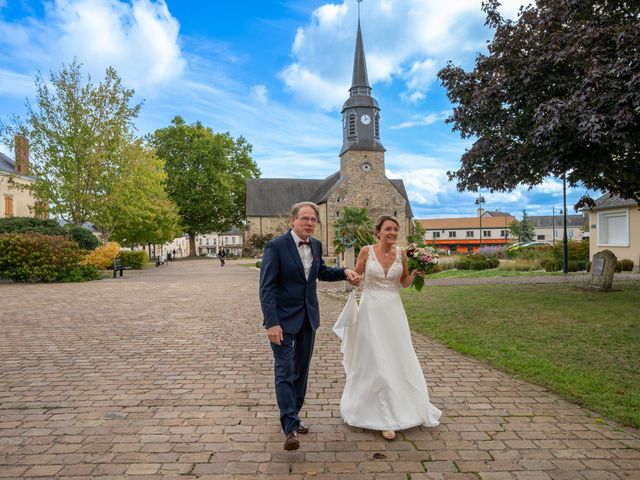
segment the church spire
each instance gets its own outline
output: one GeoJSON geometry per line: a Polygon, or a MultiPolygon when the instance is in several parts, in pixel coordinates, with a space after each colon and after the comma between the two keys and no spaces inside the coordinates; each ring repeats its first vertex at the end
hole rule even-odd
{"type": "Polygon", "coordinates": [[[372,89],[369,84],[359,14],[358,21],[352,80],[352,84],[349,90],[349,97],[343,106],[342,112],[343,126],[343,143],[340,155],[350,150],[355,151],[386,151],[380,142],[379,131],[379,113],[380,109],[376,100],[371,95],[372,89]]]}
{"type": "Polygon", "coordinates": [[[361,31],[360,20],[358,20],[358,27],[357,32],[356,47],[355,51],[352,81],[352,85],[350,89],[350,95],[371,95],[371,87],[369,86],[364,49],[363,44],[361,31]]]}

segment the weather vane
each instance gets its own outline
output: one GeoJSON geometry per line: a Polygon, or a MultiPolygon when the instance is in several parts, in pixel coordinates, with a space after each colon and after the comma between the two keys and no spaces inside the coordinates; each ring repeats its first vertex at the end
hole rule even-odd
{"type": "Polygon", "coordinates": [[[358,23],[360,20],[360,3],[364,0],[357,0],[358,8],[358,23]]]}

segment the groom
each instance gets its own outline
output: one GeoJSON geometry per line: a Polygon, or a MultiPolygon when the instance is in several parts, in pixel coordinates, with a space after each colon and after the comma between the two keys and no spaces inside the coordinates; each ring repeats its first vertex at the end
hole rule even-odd
{"type": "Polygon", "coordinates": [[[290,218],[292,229],[285,234],[270,241],[265,247],[260,275],[260,298],[265,326],[274,356],[275,390],[280,413],[280,420],[285,436],[284,450],[295,450],[299,448],[298,433],[308,433],[308,427],[298,418],[306,393],[308,373],[314,344],[315,332],[319,325],[320,319],[315,280],[332,281],[348,280],[353,284],[359,283],[360,276],[352,270],[326,267],[322,258],[322,243],[312,237],[319,219],[319,206],[310,202],[301,202],[292,206],[290,218]]]}

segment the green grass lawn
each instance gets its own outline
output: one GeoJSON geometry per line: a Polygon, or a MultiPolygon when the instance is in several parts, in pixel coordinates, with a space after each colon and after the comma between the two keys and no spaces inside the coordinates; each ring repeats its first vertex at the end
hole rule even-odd
{"type": "Polygon", "coordinates": [[[427,284],[430,279],[457,278],[499,277],[516,276],[564,275],[562,272],[530,271],[524,271],[502,270],[495,268],[494,269],[480,270],[456,270],[458,269],[447,270],[429,275],[425,277],[427,284]]]}
{"type": "Polygon", "coordinates": [[[521,378],[546,387],[569,400],[625,425],[640,428],[640,282],[620,282],[614,284],[615,291],[608,292],[586,291],[572,284],[465,286],[428,286],[420,292],[404,290],[403,298],[412,329],[424,334],[458,351],[478,358],[492,366],[521,378]]]}

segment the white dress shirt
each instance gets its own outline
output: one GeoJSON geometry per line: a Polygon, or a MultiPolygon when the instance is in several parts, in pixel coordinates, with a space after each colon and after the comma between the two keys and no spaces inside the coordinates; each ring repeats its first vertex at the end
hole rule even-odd
{"type": "MultiPolygon", "coordinates": [[[[299,245],[299,241],[304,241],[291,229],[291,234],[293,238],[301,259],[304,268],[305,278],[308,279],[313,260],[311,246],[309,245],[299,245]]],[[[310,241],[310,237],[308,240],[310,241]]]]}

